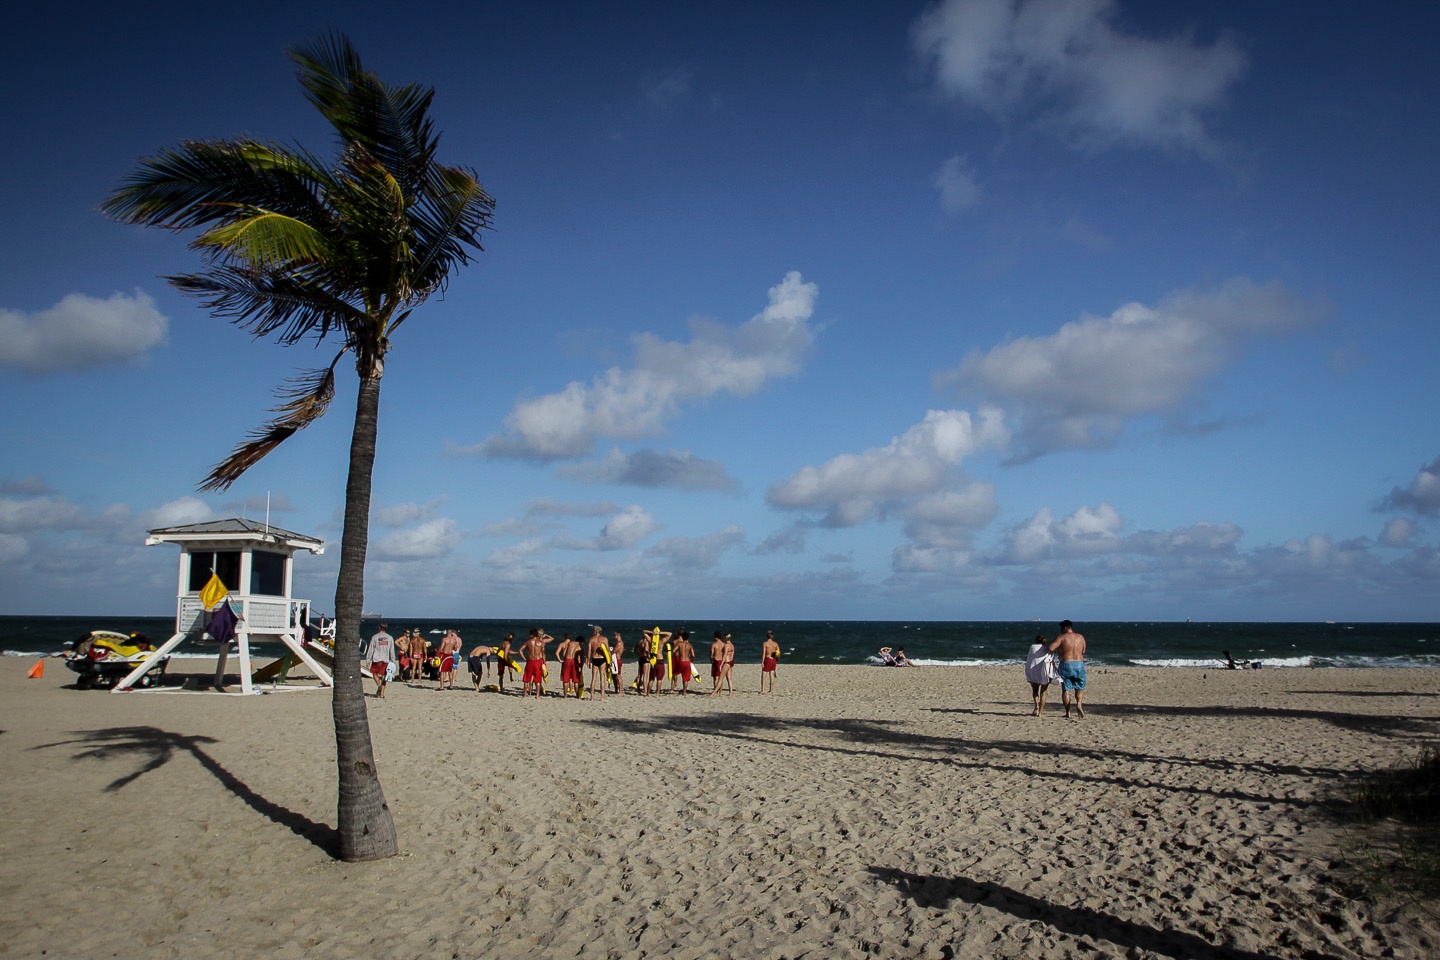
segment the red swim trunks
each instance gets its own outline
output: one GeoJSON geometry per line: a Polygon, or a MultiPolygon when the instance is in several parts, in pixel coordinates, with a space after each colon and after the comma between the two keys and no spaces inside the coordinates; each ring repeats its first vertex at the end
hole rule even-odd
{"type": "Polygon", "coordinates": [[[375,661],[370,664],[370,671],[373,678],[377,681],[384,681],[388,670],[388,663],[385,661],[375,661]]]}
{"type": "Polygon", "coordinates": [[[767,657],[763,659],[762,672],[775,672],[777,664],[777,658],[773,657],[767,657]]]}
{"type": "Polygon", "coordinates": [[[712,659],[711,664],[711,674],[712,678],[717,678],[721,675],[722,665],[722,661],[718,659],[712,659]]]}
{"type": "Polygon", "coordinates": [[[452,654],[447,654],[441,659],[440,670],[442,673],[453,672],[457,665],[457,657],[452,654]]]}
{"type": "Polygon", "coordinates": [[[663,680],[666,675],[666,668],[664,659],[660,659],[653,664],[651,670],[651,677],[658,680],[663,680]]]}
{"type": "Polygon", "coordinates": [[[691,662],[682,660],[677,662],[676,673],[684,683],[689,683],[692,678],[693,666],[691,662]]]}
{"type": "Polygon", "coordinates": [[[562,662],[561,677],[562,683],[581,683],[580,671],[574,660],[568,658],[562,662]]]}
{"type": "Polygon", "coordinates": [[[527,684],[532,683],[543,683],[544,679],[544,670],[545,660],[526,660],[524,671],[522,678],[522,682],[527,684]]]}

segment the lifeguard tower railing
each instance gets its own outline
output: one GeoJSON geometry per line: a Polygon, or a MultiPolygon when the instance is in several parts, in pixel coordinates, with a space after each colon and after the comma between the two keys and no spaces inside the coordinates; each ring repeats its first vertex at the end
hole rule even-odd
{"type": "MultiPolygon", "coordinates": [[[[310,621],[310,600],[300,599],[230,593],[228,597],[235,612],[248,633],[281,635],[287,633],[296,633],[303,642],[305,624],[310,621]]],[[[203,634],[208,623],[209,615],[198,595],[181,595],[177,602],[176,633],[181,633],[192,639],[197,639],[203,634]]]]}

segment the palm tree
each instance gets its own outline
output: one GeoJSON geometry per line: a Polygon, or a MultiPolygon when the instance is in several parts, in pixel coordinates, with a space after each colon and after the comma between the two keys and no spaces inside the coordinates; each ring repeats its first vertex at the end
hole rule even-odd
{"type": "Polygon", "coordinates": [[[347,38],[333,35],[292,52],[306,96],[336,130],[339,154],[327,163],[304,149],[247,139],[188,141],[143,160],[101,209],[121,222],[200,232],[190,245],[205,259],[203,270],[165,279],[258,338],[272,336],[287,346],[311,337],[340,347],[327,368],[307,372],[281,386],[275,419],[253,432],[204,478],[200,489],[224,490],[281,442],[323,414],[333,397],[335,368],[345,353],[352,353],[360,382],[351,444],[335,605],[337,629],[333,702],[339,784],[338,815],[339,857],[351,861],[383,858],[399,852],[395,830],[376,771],[361,678],[360,623],[381,379],[392,336],[417,305],[444,288],[452,272],[482,249],[478,236],[491,225],[494,203],[470,169],[437,163],[438,137],[428,113],[434,90],[416,85],[389,87],[365,69],[347,38]]]}

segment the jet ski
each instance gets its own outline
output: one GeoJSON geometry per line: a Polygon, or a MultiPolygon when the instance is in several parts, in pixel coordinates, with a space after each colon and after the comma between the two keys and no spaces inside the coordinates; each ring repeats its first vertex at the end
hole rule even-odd
{"type": "MultiPolygon", "coordinates": [[[[78,674],[76,686],[82,689],[96,688],[107,689],[114,687],[139,664],[152,656],[155,648],[144,635],[98,630],[89,632],[72,643],[71,648],[65,655],[66,666],[78,674]]],[[[137,687],[159,686],[170,659],[167,655],[162,661],[143,675],[137,683],[137,687]]]]}

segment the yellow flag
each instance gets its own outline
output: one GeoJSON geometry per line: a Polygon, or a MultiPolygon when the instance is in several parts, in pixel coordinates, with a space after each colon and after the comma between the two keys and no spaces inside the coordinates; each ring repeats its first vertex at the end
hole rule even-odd
{"type": "Polygon", "coordinates": [[[212,577],[201,591],[199,597],[202,604],[207,610],[215,606],[229,594],[227,589],[217,574],[212,573],[212,577]]]}

